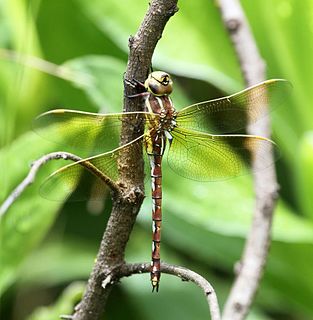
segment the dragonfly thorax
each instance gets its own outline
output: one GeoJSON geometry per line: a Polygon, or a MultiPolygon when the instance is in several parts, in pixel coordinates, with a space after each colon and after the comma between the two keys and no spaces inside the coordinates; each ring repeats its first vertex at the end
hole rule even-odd
{"type": "Polygon", "coordinates": [[[146,111],[157,114],[159,115],[158,126],[158,130],[162,131],[166,130],[167,131],[171,131],[175,128],[176,124],[176,119],[177,113],[173,105],[171,98],[168,96],[156,96],[152,94],[151,94],[146,97],[145,103],[145,107],[146,111]]]}
{"type": "Polygon", "coordinates": [[[160,131],[166,131],[170,132],[171,131],[177,126],[176,119],[177,114],[175,110],[174,112],[165,114],[163,115],[162,113],[160,116],[160,120],[159,127],[160,131]]]}

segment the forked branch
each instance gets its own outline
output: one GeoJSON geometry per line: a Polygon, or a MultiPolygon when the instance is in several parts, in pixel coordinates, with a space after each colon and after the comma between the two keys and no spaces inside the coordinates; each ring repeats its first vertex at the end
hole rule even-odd
{"type": "Polygon", "coordinates": [[[83,167],[92,173],[103,181],[110,189],[114,193],[119,193],[119,187],[115,182],[105,175],[97,168],[89,162],[85,160],[81,162],[83,159],[71,153],[59,151],[47,154],[38,159],[33,162],[29,171],[27,175],[24,179],[11,193],[2,204],[0,207],[0,217],[6,213],[11,206],[19,197],[25,190],[29,186],[34,182],[36,177],[37,173],[41,166],[52,160],[61,159],[66,160],[70,160],[75,162],[80,162],[83,167]]]}
{"type": "MultiPolygon", "coordinates": [[[[128,276],[135,273],[150,272],[150,263],[124,265],[124,252],[144,196],[143,189],[143,183],[139,185],[132,184],[132,175],[143,177],[143,166],[135,162],[127,155],[119,162],[121,179],[125,184],[117,186],[113,181],[110,186],[113,191],[113,206],[111,215],[106,228],[92,273],[89,279],[85,294],[81,302],[75,309],[75,313],[71,316],[63,316],[64,319],[96,320],[101,318],[110,292],[115,281],[124,276],[128,276]]],[[[125,79],[144,81],[150,68],[152,55],[158,41],[168,20],[177,10],[177,0],[152,0],[146,15],[136,35],[130,38],[129,44],[130,50],[129,59],[125,79]]],[[[185,280],[194,282],[203,290],[210,308],[212,320],[220,320],[220,313],[216,295],[212,286],[204,278],[192,271],[187,269],[162,263],[161,268],[162,272],[175,275],[185,280]]],[[[52,159],[64,158],[79,162],[81,158],[65,152],[59,152],[46,155],[35,162],[27,177],[16,189],[1,208],[4,213],[26,187],[32,183],[40,166],[52,159]]],[[[124,111],[137,111],[141,104],[135,99],[128,99],[130,95],[134,94],[134,88],[125,81],[124,104],[124,111]]],[[[127,125],[122,128],[121,144],[123,145],[137,138],[139,132],[134,132],[127,125]]],[[[87,162],[81,162],[90,172],[97,169],[87,162]]],[[[111,181],[105,181],[108,185],[111,181]]]]}
{"type": "MultiPolygon", "coordinates": [[[[271,239],[270,237],[273,213],[277,197],[278,187],[274,165],[261,172],[255,170],[254,177],[254,184],[256,200],[252,226],[249,233],[241,260],[237,276],[225,305],[223,313],[223,320],[241,320],[245,318],[250,308],[259,285],[267,258],[271,239]]],[[[247,86],[250,86],[265,80],[265,65],[261,57],[251,31],[247,20],[241,7],[239,0],[219,0],[219,4],[223,21],[229,33],[239,60],[242,72],[247,86]]],[[[266,137],[270,137],[270,124],[268,118],[264,117],[263,119],[248,127],[248,133],[266,137]]],[[[253,166],[258,167],[258,162],[264,159],[269,163],[273,163],[274,161],[272,153],[260,154],[261,152],[257,155],[253,166]]]]}
{"type": "MultiPolygon", "coordinates": [[[[131,155],[127,153],[119,158],[120,177],[123,184],[124,191],[113,198],[113,205],[111,214],[104,234],[93,270],[88,282],[87,289],[81,302],[76,309],[73,319],[78,320],[93,320],[100,319],[104,311],[106,302],[112,287],[112,283],[108,282],[103,288],[103,281],[109,277],[118,277],[118,267],[124,264],[124,256],[126,245],[128,240],[144,197],[143,176],[143,160],[140,164],[132,159],[131,155]],[[138,177],[142,177],[142,183],[136,185],[133,181],[138,181],[138,177]]],[[[134,79],[143,82],[147,76],[151,63],[152,55],[156,45],[161,36],[165,26],[170,17],[177,11],[177,0],[151,0],[149,8],[139,29],[135,36],[130,37],[129,43],[130,53],[125,77],[128,81],[134,79]]],[[[124,106],[123,111],[136,111],[140,110],[141,106],[140,100],[135,98],[130,99],[127,97],[137,93],[134,88],[126,80],[124,83],[124,106]]],[[[142,132],[136,132],[126,123],[122,128],[121,139],[121,144],[123,145],[137,138],[142,132]]]]}
{"type": "Polygon", "coordinates": [[[45,165],[49,161],[57,159],[71,160],[76,162],[82,159],[81,158],[73,154],[66,152],[54,152],[45,155],[40,158],[36,160],[32,163],[31,168],[28,173],[24,180],[16,187],[3,203],[0,207],[0,217],[5,214],[10,207],[25,190],[29,186],[34,182],[37,173],[41,166],[45,165]]]}

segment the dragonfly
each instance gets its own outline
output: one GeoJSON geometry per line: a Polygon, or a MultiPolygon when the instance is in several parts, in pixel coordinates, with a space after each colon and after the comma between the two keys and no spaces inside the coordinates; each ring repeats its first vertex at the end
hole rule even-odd
{"type": "MultiPolygon", "coordinates": [[[[279,79],[268,80],[234,94],[220,98],[194,104],[177,111],[170,97],[173,89],[173,81],[168,73],[161,71],[153,71],[143,83],[139,83],[145,90],[130,97],[141,97],[145,111],[103,114],[63,109],[50,110],[36,118],[38,133],[53,141],[79,149],[88,150],[89,156],[65,166],[52,173],[42,185],[41,192],[44,197],[49,198],[55,188],[62,190],[62,195],[71,195],[77,187],[79,181],[87,171],[95,180],[93,190],[98,190],[100,196],[104,186],[110,186],[110,182],[119,182],[119,160],[123,153],[130,155],[135,163],[141,157],[145,149],[150,168],[152,208],[152,251],[150,277],[153,291],[159,289],[161,260],[160,253],[162,213],[162,163],[165,151],[167,149],[167,163],[172,170],[183,177],[199,181],[215,181],[235,177],[246,173],[256,154],[261,155],[273,149],[274,142],[266,137],[245,134],[246,121],[254,122],[268,114],[267,105],[279,105],[291,90],[291,84],[287,80],[279,79]],[[130,126],[134,132],[139,136],[130,142],[120,146],[119,142],[122,126],[130,126]]],[[[273,164],[265,158],[257,162],[257,166],[252,170],[261,170],[273,164]]],[[[79,198],[87,192],[83,185],[82,192],[77,193],[79,198]]]]}

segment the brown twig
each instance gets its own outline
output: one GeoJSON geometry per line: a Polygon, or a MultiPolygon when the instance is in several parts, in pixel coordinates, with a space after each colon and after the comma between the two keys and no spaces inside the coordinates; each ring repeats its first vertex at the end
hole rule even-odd
{"type": "MultiPolygon", "coordinates": [[[[252,226],[249,233],[241,260],[237,276],[225,305],[223,313],[223,320],[240,320],[245,318],[251,305],[259,285],[267,258],[270,244],[270,236],[273,213],[277,198],[278,188],[274,166],[272,166],[261,172],[254,171],[254,185],[256,197],[256,202],[252,226]]],[[[219,5],[223,20],[228,30],[241,66],[246,85],[250,86],[265,80],[265,64],[260,55],[248,23],[240,4],[239,0],[219,0],[219,5]]],[[[263,119],[252,125],[248,125],[248,132],[252,134],[270,137],[270,124],[268,118],[264,117],[263,119]]],[[[258,167],[258,161],[264,158],[266,162],[274,162],[272,153],[265,154],[257,154],[253,166],[258,167]]]]}
{"type": "MultiPolygon", "coordinates": [[[[220,320],[220,312],[219,308],[218,301],[215,291],[211,284],[204,278],[195,272],[183,267],[169,264],[162,262],[161,265],[161,272],[173,275],[178,277],[185,281],[191,281],[200,287],[203,291],[210,309],[211,319],[214,320],[220,320]]],[[[139,274],[144,273],[150,272],[150,263],[138,263],[136,264],[127,264],[122,266],[119,272],[121,276],[128,276],[139,273],[139,274]]]]}
{"type": "MultiPolygon", "coordinates": [[[[105,278],[118,276],[118,267],[124,264],[124,256],[125,248],[144,197],[143,178],[143,162],[139,163],[135,163],[130,154],[125,154],[119,161],[120,174],[121,180],[121,192],[114,195],[112,211],[104,234],[93,270],[89,279],[86,291],[81,302],[75,309],[74,320],[95,320],[100,319],[104,311],[106,302],[112,287],[112,283],[109,280],[103,288],[102,284],[105,278]],[[133,181],[138,181],[138,177],[141,177],[142,182],[137,184],[133,181]]],[[[135,79],[139,81],[144,81],[148,73],[151,63],[152,55],[156,45],[162,34],[164,28],[168,20],[177,10],[177,0],[152,0],[142,23],[136,35],[130,38],[129,43],[130,53],[125,78],[129,81],[135,79]]],[[[137,111],[141,105],[139,99],[129,99],[128,96],[136,93],[133,87],[125,80],[124,97],[124,111],[137,111]]],[[[121,144],[126,144],[139,136],[141,132],[135,131],[125,124],[122,128],[121,144]]]]}
{"type": "Polygon", "coordinates": [[[81,158],[73,154],[66,152],[54,152],[45,155],[38,159],[33,162],[31,168],[28,173],[24,180],[17,186],[7,198],[0,207],[0,217],[6,213],[9,208],[16,200],[22,193],[26,188],[34,182],[36,175],[41,166],[51,160],[58,159],[62,159],[76,161],[74,162],[81,160],[81,158]]]}

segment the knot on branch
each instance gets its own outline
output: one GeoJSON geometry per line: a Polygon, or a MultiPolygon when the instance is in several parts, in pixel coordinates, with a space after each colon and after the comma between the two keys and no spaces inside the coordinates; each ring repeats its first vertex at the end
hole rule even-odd
{"type": "Polygon", "coordinates": [[[145,193],[144,192],[143,187],[134,185],[132,186],[124,182],[119,182],[118,185],[119,189],[118,193],[113,194],[114,201],[117,203],[123,203],[127,205],[131,205],[134,204],[136,205],[142,203],[145,197],[145,193]]]}
{"type": "Polygon", "coordinates": [[[242,263],[241,261],[237,261],[236,263],[235,261],[234,267],[234,271],[235,275],[239,275],[242,269],[242,263]]]}
{"type": "Polygon", "coordinates": [[[172,16],[179,11],[179,9],[177,5],[174,5],[171,9],[170,8],[168,12],[169,16],[172,16]]]}
{"type": "Polygon", "coordinates": [[[212,290],[208,291],[206,291],[205,294],[207,296],[211,295],[215,292],[212,290]]]}
{"type": "Polygon", "coordinates": [[[107,289],[106,288],[108,285],[112,285],[114,283],[112,274],[110,274],[102,281],[101,285],[103,289],[107,289]]]}
{"type": "Polygon", "coordinates": [[[135,40],[134,36],[131,35],[129,38],[128,43],[129,48],[131,48],[135,40]]]}
{"type": "Polygon", "coordinates": [[[273,189],[272,193],[271,194],[273,200],[276,201],[279,197],[280,185],[277,183],[276,183],[274,188],[273,189]]]}
{"type": "Polygon", "coordinates": [[[243,305],[242,304],[237,302],[237,303],[234,304],[234,308],[235,308],[237,312],[241,312],[243,309],[243,305]]]}
{"type": "Polygon", "coordinates": [[[124,200],[125,200],[129,203],[141,203],[143,200],[145,196],[143,191],[142,189],[138,187],[135,187],[124,191],[123,196],[124,200]]]}
{"type": "Polygon", "coordinates": [[[228,20],[226,25],[227,25],[228,30],[232,33],[236,33],[241,26],[241,24],[239,20],[237,19],[231,18],[233,19],[228,20]]]}

